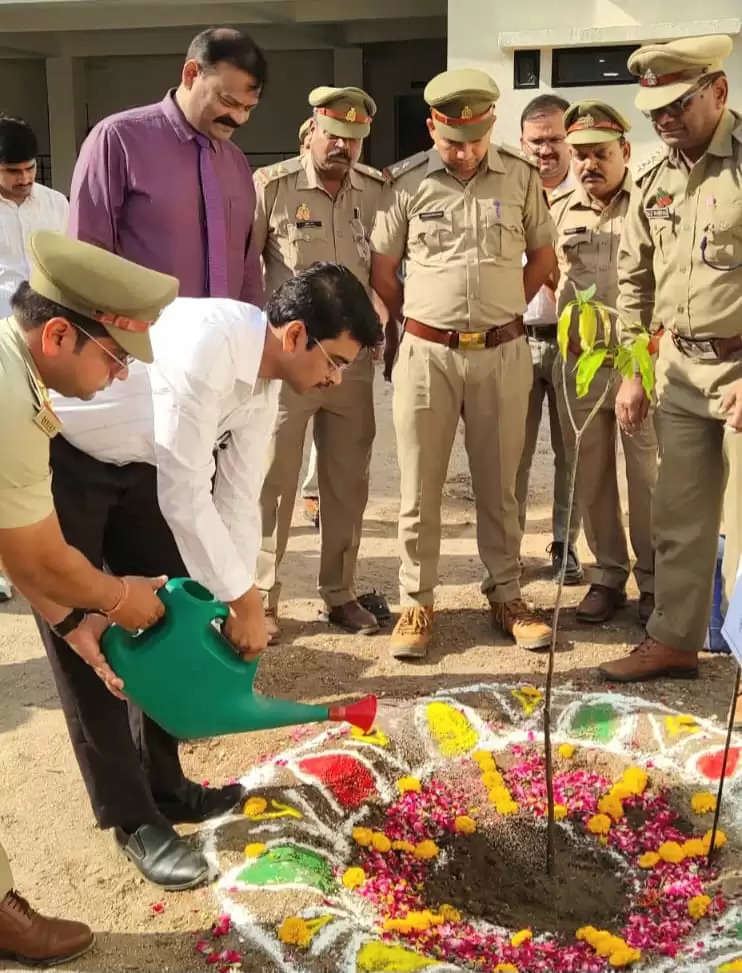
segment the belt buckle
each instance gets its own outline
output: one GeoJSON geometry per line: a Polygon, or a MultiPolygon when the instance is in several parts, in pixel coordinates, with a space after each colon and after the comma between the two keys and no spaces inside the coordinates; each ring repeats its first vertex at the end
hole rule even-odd
{"type": "Polygon", "coordinates": [[[463,348],[467,350],[479,350],[486,348],[486,336],[487,332],[459,332],[459,348],[463,348]]]}

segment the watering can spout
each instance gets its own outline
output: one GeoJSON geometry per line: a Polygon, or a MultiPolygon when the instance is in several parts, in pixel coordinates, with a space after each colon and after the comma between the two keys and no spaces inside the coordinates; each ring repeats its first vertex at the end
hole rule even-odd
{"type": "Polygon", "coordinates": [[[228,606],[216,600],[208,590],[191,579],[171,579],[158,593],[166,607],[165,616],[157,625],[138,636],[133,636],[117,626],[111,626],[104,635],[101,646],[111,667],[124,682],[124,692],[151,718],[176,738],[189,739],[323,721],[346,721],[369,731],[376,715],[376,697],[370,696],[348,705],[320,706],[264,696],[253,689],[259,660],[245,661],[239,656],[213,623],[228,616],[228,606]]]}

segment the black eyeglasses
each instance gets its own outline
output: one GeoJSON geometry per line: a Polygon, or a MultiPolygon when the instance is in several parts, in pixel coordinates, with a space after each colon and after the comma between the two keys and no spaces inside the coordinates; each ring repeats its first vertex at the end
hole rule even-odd
{"type": "Polygon", "coordinates": [[[642,111],[642,114],[647,118],[654,120],[660,115],[666,113],[674,117],[678,117],[684,113],[694,98],[713,83],[715,79],[710,77],[705,79],[696,87],[667,105],[647,111],[642,111]]]}

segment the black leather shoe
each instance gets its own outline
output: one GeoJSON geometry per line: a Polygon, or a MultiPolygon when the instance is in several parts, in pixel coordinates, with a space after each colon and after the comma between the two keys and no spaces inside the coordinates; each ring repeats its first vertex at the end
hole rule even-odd
{"type": "Polygon", "coordinates": [[[204,856],[190,847],[172,828],[146,824],[130,834],[117,827],[113,830],[117,845],[147,880],[167,891],[173,891],[191,889],[205,882],[209,874],[209,866],[204,856]]]}
{"type": "MultiPolygon", "coordinates": [[[[583,582],[583,570],[575,549],[572,544],[566,544],[566,551],[567,564],[564,582],[564,586],[574,586],[583,582]]],[[[565,546],[564,542],[553,541],[547,548],[547,553],[551,553],[552,565],[552,575],[554,583],[558,583],[562,567],[562,560],[564,556],[565,546]]]]}
{"type": "Polygon", "coordinates": [[[188,780],[181,792],[172,797],[155,800],[161,813],[173,824],[186,823],[199,823],[232,811],[240,802],[244,795],[242,785],[232,784],[219,788],[209,788],[188,780]]]}

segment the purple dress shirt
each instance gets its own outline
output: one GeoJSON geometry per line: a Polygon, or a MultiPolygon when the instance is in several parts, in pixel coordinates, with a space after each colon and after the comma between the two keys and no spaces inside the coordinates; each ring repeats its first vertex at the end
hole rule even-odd
{"type": "MultiPolygon", "coordinates": [[[[121,255],[147,267],[178,277],[181,297],[208,297],[208,251],[205,214],[200,179],[198,134],[186,120],[170,91],[160,103],[131,109],[102,119],[92,130],[83,145],[74,170],[71,191],[69,231],[70,235],[121,255]]],[[[213,164],[221,189],[227,238],[227,297],[262,306],[262,288],[259,255],[249,246],[256,202],[251,168],[240,148],[230,142],[214,142],[213,164]]]]}

